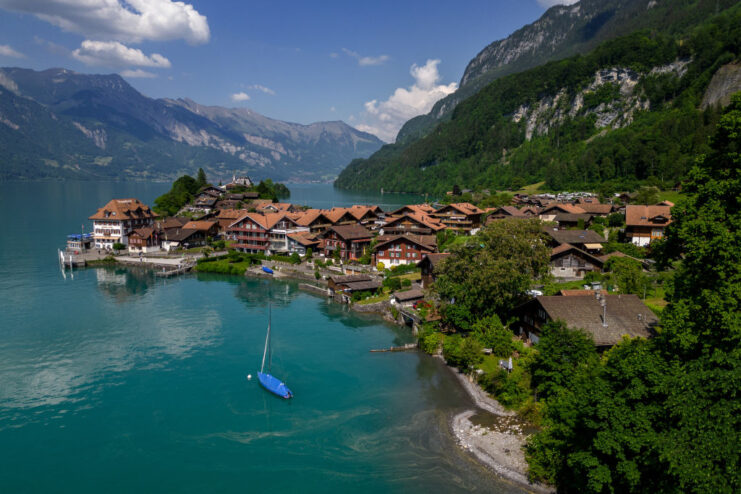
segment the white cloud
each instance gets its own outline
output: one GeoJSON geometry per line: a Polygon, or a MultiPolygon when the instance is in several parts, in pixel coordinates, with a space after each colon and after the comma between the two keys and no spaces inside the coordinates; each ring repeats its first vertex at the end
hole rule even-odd
{"type": "Polygon", "coordinates": [[[274,90],[265,86],[257,84],[252,85],[248,86],[248,89],[257,90],[270,95],[274,95],[276,94],[274,90]]]}
{"type": "Polygon", "coordinates": [[[424,66],[412,65],[410,73],[415,80],[414,84],[408,88],[397,88],[391,96],[384,101],[372,100],[364,103],[365,111],[360,118],[361,123],[354,126],[360,130],[374,134],[384,141],[393,142],[399,130],[404,123],[414,117],[429,112],[435,102],[456,90],[458,86],[455,82],[446,85],[439,84],[440,76],[437,67],[441,60],[428,60],[424,66]]]}
{"type": "Polygon", "coordinates": [[[121,76],[131,78],[156,78],[157,74],[139,69],[134,70],[123,70],[120,74],[121,76]]]}
{"type": "Polygon", "coordinates": [[[138,49],[128,47],[117,41],[96,41],[86,40],[82,42],[81,47],[72,52],[72,56],[77,59],[88,65],[109,66],[115,67],[132,66],[136,66],[160,68],[170,68],[171,64],[169,60],[160,54],[154,53],[148,56],[138,49]]]}
{"type": "Polygon", "coordinates": [[[25,58],[25,55],[17,51],[8,45],[0,45],[0,56],[10,57],[17,58],[25,58]]]}
{"type": "Polygon", "coordinates": [[[537,0],[538,4],[547,9],[556,5],[571,5],[578,2],[580,0],[537,0]]]}
{"type": "Polygon", "coordinates": [[[231,95],[231,99],[235,102],[242,102],[250,100],[250,96],[244,92],[239,92],[231,95]]]}
{"type": "Polygon", "coordinates": [[[199,13],[193,6],[180,1],[164,0],[0,0],[0,8],[12,11],[31,14],[64,30],[81,34],[88,38],[113,39],[134,42],[145,40],[166,40],[183,39],[192,44],[207,43],[211,35],[207,18],[199,13]]]}
{"type": "Polygon", "coordinates": [[[346,48],[343,48],[342,51],[349,56],[356,59],[358,61],[358,65],[363,66],[381,65],[391,58],[387,55],[381,55],[373,57],[371,56],[363,56],[356,52],[350,50],[346,48]]]}

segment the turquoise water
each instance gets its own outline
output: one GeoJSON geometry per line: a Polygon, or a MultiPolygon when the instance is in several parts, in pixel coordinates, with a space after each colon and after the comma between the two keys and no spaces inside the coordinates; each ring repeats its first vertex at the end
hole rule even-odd
{"type": "Polygon", "coordinates": [[[0,244],[0,492],[77,492],[518,492],[458,451],[445,425],[451,414],[469,404],[448,370],[433,359],[416,353],[371,354],[368,350],[410,341],[409,331],[349,312],[347,308],[299,291],[296,284],[207,275],[191,275],[169,280],[156,279],[149,272],[110,268],[79,270],[63,276],[56,262],[56,251],[66,233],[79,231],[81,221],[111,197],[137,197],[147,202],[167,188],[166,184],[1,183],[0,206],[8,213],[0,244]],[[245,376],[259,369],[270,299],[272,303],[274,342],[273,370],[295,392],[295,399],[286,402],[267,393],[245,376]]]}

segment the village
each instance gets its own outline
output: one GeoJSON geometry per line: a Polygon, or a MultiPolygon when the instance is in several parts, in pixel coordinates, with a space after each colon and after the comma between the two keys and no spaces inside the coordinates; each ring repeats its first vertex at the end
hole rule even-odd
{"type": "Polygon", "coordinates": [[[650,337],[659,319],[644,302],[647,291],[655,292],[649,277],[652,261],[645,255],[652,242],[662,237],[671,220],[671,201],[648,205],[629,203],[636,195],[624,194],[602,202],[593,193],[514,195],[510,205],[482,209],[468,202],[406,205],[390,212],[372,204],[322,210],[260,198],[256,192],[244,190],[253,184],[248,177],[235,177],[224,186],[205,185],[175,216],[161,216],[136,198],[113,199],[88,218],[94,223],[91,233],[71,234],[61,261],[76,265],[104,261],[151,267],[159,277],[177,275],[190,270],[264,277],[260,265],[272,266],[276,276],[300,279],[305,288],[352,305],[357,311],[382,313],[389,319],[412,326],[416,334],[426,322],[441,320],[435,308],[439,297],[433,288],[438,268],[456,247],[498,221],[538,220],[550,253],[548,279],[533,280],[531,288],[511,311],[515,321],[509,327],[528,344],[538,342],[541,327],[551,320],[563,320],[570,327],[589,331],[599,349],[617,344],[623,336],[650,337]],[[609,273],[615,259],[628,259],[640,267],[643,296],[609,273]]]}

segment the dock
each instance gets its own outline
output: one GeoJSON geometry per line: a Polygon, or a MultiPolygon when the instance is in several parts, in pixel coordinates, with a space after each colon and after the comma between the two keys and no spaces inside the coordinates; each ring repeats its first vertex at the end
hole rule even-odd
{"type": "Polygon", "coordinates": [[[418,347],[418,343],[409,343],[402,346],[393,346],[389,348],[383,349],[374,349],[370,350],[371,353],[394,352],[398,352],[414,350],[418,347]]]}

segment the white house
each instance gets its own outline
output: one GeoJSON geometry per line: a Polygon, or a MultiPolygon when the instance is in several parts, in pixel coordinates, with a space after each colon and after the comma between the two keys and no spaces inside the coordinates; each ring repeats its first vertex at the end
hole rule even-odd
{"type": "Polygon", "coordinates": [[[112,249],[115,243],[128,244],[128,235],[135,229],[154,225],[154,215],[150,208],[137,199],[113,199],[89,218],[93,223],[93,236],[95,249],[112,249]]]}

